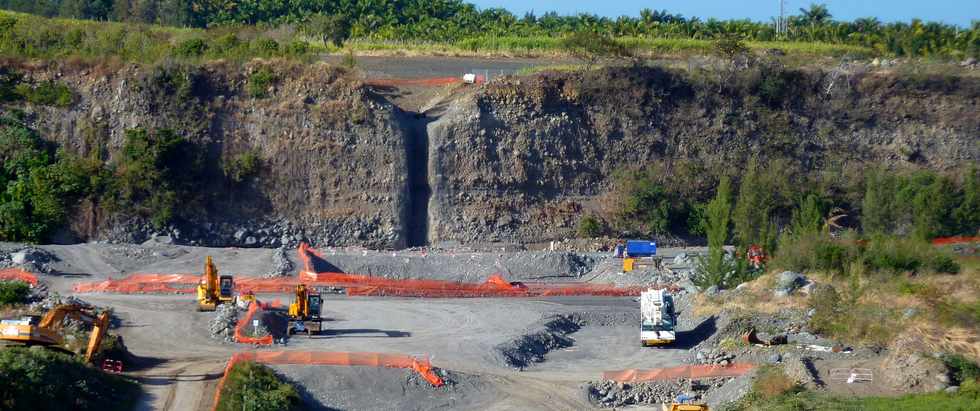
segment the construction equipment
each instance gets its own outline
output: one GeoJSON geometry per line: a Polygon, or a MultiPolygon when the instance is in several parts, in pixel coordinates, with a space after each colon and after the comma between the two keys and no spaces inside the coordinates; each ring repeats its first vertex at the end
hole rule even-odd
{"type": "Polygon", "coordinates": [[[294,302],[290,304],[288,314],[289,319],[287,327],[287,335],[291,335],[295,333],[306,332],[308,336],[312,336],[314,332],[319,333],[322,328],[321,310],[322,302],[322,298],[318,292],[307,287],[303,284],[299,284],[296,288],[294,302]]]}
{"type": "Polygon", "coordinates": [[[705,404],[691,404],[675,403],[669,404],[671,405],[665,404],[663,406],[663,411],[709,411],[709,407],[705,404]]]}
{"type": "Polygon", "coordinates": [[[641,309],[641,328],[640,332],[641,346],[651,346],[669,344],[674,342],[676,338],[675,330],[676,322],[676,316],[672,298],[665,289],[649,289],[641,293],[640,299],[641,309]]]}
{"type": "Polygon", "coordinates": [[[616,255],[623,257],[623,272],[630,272],[642,266],[654,266],[659,269],[661,265],[661,259],[656,256],[657,252],[657,247],[655,242],[646,240],[627,240],[625,247],[617,246],[616,255]]]}
{"type": "Polygon", "coordinates": [[[104,311],[94,316],[86,311],[84,307],[77,305],[70,304],[58,306],[50,310],[43,316],[27,316],[19,319],[5,320],[0,321],[0,341],[7,344],[31,346],[35,345],[44,346],[61,351],[72,352],[65,345],[65,339],[61,329],[63,320],[67,317],[83,322],[93,324],[86,350],[84,355],[86,362],[90,362],[99,349],[103,338],[107,331],[110,318],[109,312],[104,311]]]}
{"type": "Polygon", "coordinates": [[[232,276],[227,275],[219,277],[217,269],[213,263],[211,255],[206,258],[204,273],[197,289],[198,311],[214,311],[219,304],[233,303],[234,299],[233,293],[234,285],[232,276]]]}

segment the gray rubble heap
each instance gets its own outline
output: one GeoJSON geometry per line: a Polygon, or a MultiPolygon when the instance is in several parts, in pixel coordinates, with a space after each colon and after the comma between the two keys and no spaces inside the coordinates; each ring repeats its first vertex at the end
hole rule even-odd
{"type": "Polygon", "coordinates": [[[265,278],[276,278],[289,276],[292,272],[294,267],[291,261],[287,258],[286,249],[285,247],[280,247],[273,252],[273,270],[269,273],[263,276],[265,278]]]}
{"type": "Polygon", "coordinates": [[[238,310],[233,304],[221,304],[216,309],[215,316],[211,321],[209,325],[210,337],[228,342],[234,342],[234,330],[238,320],[238,310]]]}

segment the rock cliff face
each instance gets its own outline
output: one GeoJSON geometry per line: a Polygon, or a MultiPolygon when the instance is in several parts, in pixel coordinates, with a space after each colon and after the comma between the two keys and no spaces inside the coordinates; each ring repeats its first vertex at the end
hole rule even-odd
{"type": "MultiPolygon", "coordinates": [[[[246,152],[256,152],[262,161],[258,175],[239,184],[229,184],[218,177],[201,183],[200,190],[208,190],[206,206],[189,219],[162,233],[177,237],[178,241],[217,245],[269,246],[294,245],[299,241],[335,244],[361,244],[380,247],[405,246],[406,184],[406,136],[398,108],[368,92],[359,81],[342,70],[324,65],[293,65],[281,62],[253,63],[243,69],[219,64],[202,67],[167,66],[150,69],[133,66],[119,69],[50,67],[20,68],[37,80],[56,77],[76,91],[76,102],[70,108],[24,107],[40,134],[81,155],[101,155],[106,162],[123,146],[125,130],[136,128],[171,128],[206,148],[208,161],[218,165],[246,152]],[[275,74],[263,98],[251,97],[247,84],[252,73],[266,67],[275,74]]],[[[82,206],[74,228],[78,237],[144,241],[154,230],[126,218],[110,219],[82,206]]]]}
{"type": "Polygon", "coordinates": [[[256,152],[263,161],[258,175],[237,185],[218,179],[200,182],[208,194],[204,208],[162,233],[123,217],[106,217],[97,207],[82,205],[72,227],[77,238],[142,241],[152,234],[168,234],[180,242],[215,245],[278,246],[304,241],[316,244],[400,247],[445,241],[543,241],[570,235],[582,213],[596,207],[597,199],[608,189],[613,173],[622,168],[687,161],[699,164],[706,173],[737,169],[752,155],[787,159],[804,172],[879,164],[911,164],[936,169],[951,169],[980,160],[979,81],[972,77],[912,81],[885,74],[854,74],[837,78],[831,87],[826,73],[800,72],[771,81],[763,73],[728,84],[658,69],[621,69],[508,78],[460,92],[424,116],[402,112],[343,70],[324,65],[254,62],[243,68],[217,63],[199,67],[22,66],[17,68],[35,80],[58,78],[76,92],[75,103],[68,108],[24,106],[27,120],[44,136],[77,153],[109,161],[122,145],[127,128],[171,128],[207,148],[208,160],[218,165],[246,152],[256,152]],[[249,78],[264,67],[275,74],[267,89],[250,90],[249,78]]]}
{"type": "Polygon", "coordinates": [[[657,163],[668,166],[681,159],[698,165],[706,173],[735,172],[755,153],[764,159],[785,158],[798,170],[806,173],[874,165],[912,165],[943,170],[977,162],[980,155],[980,118],[976,114],[980,83],[974,78],[903,80],[892,75],[854,74],[839,76],[831,87],[829,74],[800,71],[767,83],[766,73],[745,73],[729,85],[694,81],[691,76],[655,69],[617,69],[579,74],[548,74],[497,81],[456,100],[443,116],[429,126],[432,187],[430,241],[451,240],[540,241],[570,235],[584,211],[596,207],[597,197],[609,187],[612,174],[623,167],[641,167],[657,163]]]}

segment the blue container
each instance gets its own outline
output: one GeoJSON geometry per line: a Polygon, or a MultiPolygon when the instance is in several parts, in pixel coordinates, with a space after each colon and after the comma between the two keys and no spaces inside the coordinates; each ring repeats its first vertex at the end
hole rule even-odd
{"type": "Polygon", "coordinates": [[[656,255],[656,249],[657,251],[656,243],[652,241],[642,240],[628,240],[626,244],[626,254],[630,257],[648,257],[656,255]]]}

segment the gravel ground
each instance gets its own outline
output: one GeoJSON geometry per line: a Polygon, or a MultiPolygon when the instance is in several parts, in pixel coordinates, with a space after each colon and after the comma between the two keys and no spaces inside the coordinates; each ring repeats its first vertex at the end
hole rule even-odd
{"type": "Polygon", "coordinates": [[[478,376],[460,373],[448,373],[447,385],[437,388],[420,379],[413,370],[363,367],[276,365],[274,369],[288,380],[299,384],[304,404],[310,410],[421,410],[444,409],[464,410],[483,409],[493,403],[498,393],[494,386],[478,376]]]}

